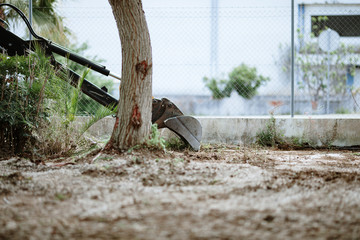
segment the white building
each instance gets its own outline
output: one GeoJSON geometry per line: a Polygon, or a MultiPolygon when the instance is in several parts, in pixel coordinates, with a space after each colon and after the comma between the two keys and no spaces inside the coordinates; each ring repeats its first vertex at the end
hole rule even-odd
{"type": "MultiPolygon", "coordinates": [[[[338,33],[340,37],[339,48],[341,44],[348,46],[354,46],[355,50],[353,54],[349,53],[343,61],[346,64],[350,65],[355,63],[356,67],[355,76],[349,72],[347,75],[347,83],[349,86],[353,85],[356,87],[360,87],[360,29],[360,2],[355,0],[322,1],[316,0],[297,1],[297,27],[299,30],[299,34],[303,35],[309,41],[315,42],[319,40],[319,33],[323,30],[325,25],[338,33]],[[314,18],[322,17],[326,16],[327,20],[322,23],[314,22],[314,18]],[[316,36],[310,40],[311,35],[316,36]]],[[[297,49],[304,45],[304,41],[297,41],[297,49]]]]}

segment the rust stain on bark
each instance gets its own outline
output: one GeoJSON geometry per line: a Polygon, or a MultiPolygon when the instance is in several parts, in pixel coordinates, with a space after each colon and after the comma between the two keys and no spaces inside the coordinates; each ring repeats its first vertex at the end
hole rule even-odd
{"type": "Polygon", "coordinates": [[[141,117],[141,113],[140,113],[138,105],[136,104],[133,108],[131,118],[131,122],[133,126],[137,128],[141,126],[142,122],[141,117]]]}
{"type": "Polygon", "coordinates": [[[143,75],[141,79],[142,80],[144,80],[147,75],[149,70],[152,66],[152,64],[148,64],[146,60],[144,60],[139,63],[137,63],[135,67],[136,67],[136,71],[137,73],[141,73],[143,75]]]}

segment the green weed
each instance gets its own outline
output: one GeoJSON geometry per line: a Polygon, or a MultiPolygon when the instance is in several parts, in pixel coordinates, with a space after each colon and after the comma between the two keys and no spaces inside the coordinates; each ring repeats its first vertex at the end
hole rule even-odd
{"type": "Polygon", "coordinates": [[[256,143],[262,146],[268,146],[275,147],[277,142],[279,141],[276,130],[276,121],[274,117],[272,115],[269,121],[266,126],[265,130],[261,131],[260,132],[256,134],[256,143]]]}
{"type": "Polygon", "coordinates": [[[151,127],[151,134],[149,139],[145,143],[147,147],[151,148],[160,149],[166,151],[166,147],[165,143],[166,143],[165,139],[162,137],[161,136],[160,132],[157,127],[157,124],[153,124],[151,127]]]}
{"type": "Polygon", "coordinates": [[[165,145],[167,150],[171,150],[180,151],[188,148],[189,147],[188,144],[187,144],[179,138],[178,137],[174,137],[165,141],[165,145]]]}

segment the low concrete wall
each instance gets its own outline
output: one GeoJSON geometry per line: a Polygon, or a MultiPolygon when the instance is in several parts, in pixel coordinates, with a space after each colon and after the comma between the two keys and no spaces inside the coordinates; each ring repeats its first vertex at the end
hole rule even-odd
{"type": "MultiPolygon", "coordinates": [[[[203,132],[202,143],[217,143],[240,144],[250,144],[256,142],[256,136],[260,131],[265,131],[269,123],[279,136],[286,138],[296,138],[303,142],[308,142],[320,146],[355,146],[360,145],[360,115],[314,115],[312,116],[296,116],[292,118],[288,116],[274,116],[274,122],[270,116],[230,117],[196,117],[201,123],[203,132]]],[[[94,136],[110,135],[114,125],[114,118],[108,117],[99,121],[88,130],[88,133],[94,136]]],[[[163,129],[161,133],[165,136],[171,135],[169,129],[163,129]]],[[[78,121],[85,122],[83,118],[78,121]]]]}
{"type": "Polygon", "coordinates": [[[256,142],[256,135],[262,131],[266,131],[268,125],[271,125],[272,129],[281,137],[286,138],[296,138],[302,142],[307,142],[319,146],[353,146],[360,145],[360,116],[345,116],[339,115],[331,116],[297,116],[293,118],[281,116],[275,116],[273,122],[270,117],[198,117],[203,127],[203,143],[217,143],[248,144],[256,142]]]}

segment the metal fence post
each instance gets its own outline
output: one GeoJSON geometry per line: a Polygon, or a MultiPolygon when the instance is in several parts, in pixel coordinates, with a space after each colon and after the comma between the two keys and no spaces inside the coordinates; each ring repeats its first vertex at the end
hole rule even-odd
{"type": "Polygon", "coordinates": [[[292,0],[291,3],[291,116],[293,119],[294,115],[294,56],[295,58],[294,53],[294,0],[292,0]]]}
{"type": "Polygon", "coordinates": [[[212,0],[211,3],[211,48],[210,52],[211,56],[210,55],[211,73],[211,77],[214,78],[218,77],[218,0],[212,0]]]}

